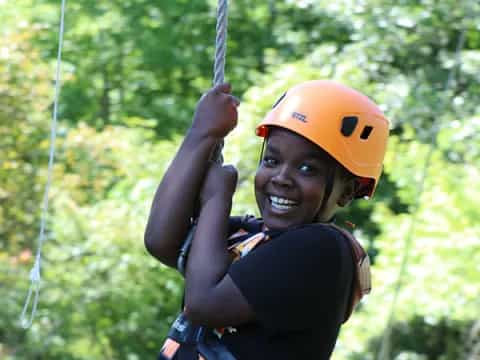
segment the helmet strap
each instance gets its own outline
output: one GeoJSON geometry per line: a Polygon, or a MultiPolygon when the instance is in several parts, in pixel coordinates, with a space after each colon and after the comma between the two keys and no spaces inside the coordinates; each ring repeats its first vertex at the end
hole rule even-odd
{"type": "MultiPolygon", "coordinates": [[[[335,181],[336,166],[332,166],[328,171],[325,176],[325,189],[321,207],[320,208],[316,217],[317,221],[319,220],[319,216],[322,211],[326,208],[328,201],[332,193],[333,189],[334,179],[335,181]]],[[[331,220],[326,221],[331,223],[331,220]]]]}
{"type": "Polygon", "coordinates": [[[258,164],[260,166],[263,160],[264,151],[266,146],[266,138],[267,137],[263,138],[263,140],[261,148],[260,156],[258,164]]]}

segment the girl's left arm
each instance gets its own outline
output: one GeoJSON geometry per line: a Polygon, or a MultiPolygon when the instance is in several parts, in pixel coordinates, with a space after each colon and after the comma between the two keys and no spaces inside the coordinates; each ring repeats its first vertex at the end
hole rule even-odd
{"type": "Polygon", "coordinates": [[[227,247],[228,221],[232,204],[232,196],[236,186],[237,174],[235,169],[231,166],[222,166],[214,163],[209,170],[201,194],[201,201],[202,205],[186,269],[185,314],[192,322],[211,327],[221,327],[243,323],[253,319],[254,315],[250,306],[242,294],[228,274],[228,270],[231,262],[227,247]]]}

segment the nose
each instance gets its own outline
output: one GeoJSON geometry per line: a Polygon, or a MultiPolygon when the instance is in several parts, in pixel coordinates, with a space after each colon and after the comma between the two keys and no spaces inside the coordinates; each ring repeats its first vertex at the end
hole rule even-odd
{"type": "Polygon", "coordinates": [[[285,187],[289,187],[293,185],[293,181],[291,177],[291,173],[286,165],[278,168],[278,170],[271,179],[272,183],[279,186],[285,187]]]}

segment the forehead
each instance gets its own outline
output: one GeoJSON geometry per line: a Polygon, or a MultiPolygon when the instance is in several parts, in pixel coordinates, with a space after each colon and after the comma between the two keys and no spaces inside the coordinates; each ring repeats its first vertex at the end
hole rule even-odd
{"type": "Polygon", "coordinates": [[[331,161],[332,159],[328,153],[327,153],[317,145],[300,135],[296,133],[286,129],[275,127],[270,128],[267,140],[267,150],[272,149],[277,151],[286,152],[291,155],[306,156],[318,158],[327,161],[331,161]]]}

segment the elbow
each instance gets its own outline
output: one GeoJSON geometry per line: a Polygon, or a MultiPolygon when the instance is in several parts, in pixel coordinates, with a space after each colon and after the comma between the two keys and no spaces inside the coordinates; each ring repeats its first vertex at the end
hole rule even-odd
{"type": "Polygon", "coordinates": [[[221,303],[214,289],[202,289],[204,290],[196,289],[189,289],[187,284],[185,291],[185,299],[184,313],[188,320],[190,321],[195,325],[206,326],[212,328],[221,327],[225,326],[225,309],[224,304],[221,303]]]}
{"type": "Polygon", "coordinates": [[[150,254],[154,256],[155,256],[156,250],[155,242],[153,240],[153,236],[152,238],[151,232],[148,227],[147,227],[144,234],[144,244],[145,248],[148,252],[150,254]]]}
{"type": "Polygon", "coordinates": [[[161,260],[162,254],[163,252],[161,247],[159,244],[161,243],[158,238],[155,237],[148,228],[147,228],[144,234],[144,244],[145,248],[149,254],[161,260]]]}
{"type": "Polygon", "coordinates": [[[144,244],[145,248],[150,255],[154,257],[162,263],[167,266],[174,268],[176,268],[176,261],[177,251],[164,246],[165,242],[162,242],[162,239],[157,236],[154,236],[147,228],[144,235],[144,244]]]}
{"type": "Polygon", "coordinates": [[[205,301],[200,300],[202,299],[197,299],[190,297],[186,297],[185,302],[184,313],[188,320],[192,322],[193,324],[198,325],[207,326],[211,326],[211,316],[208,312],[208,307],[205,301]]]}

